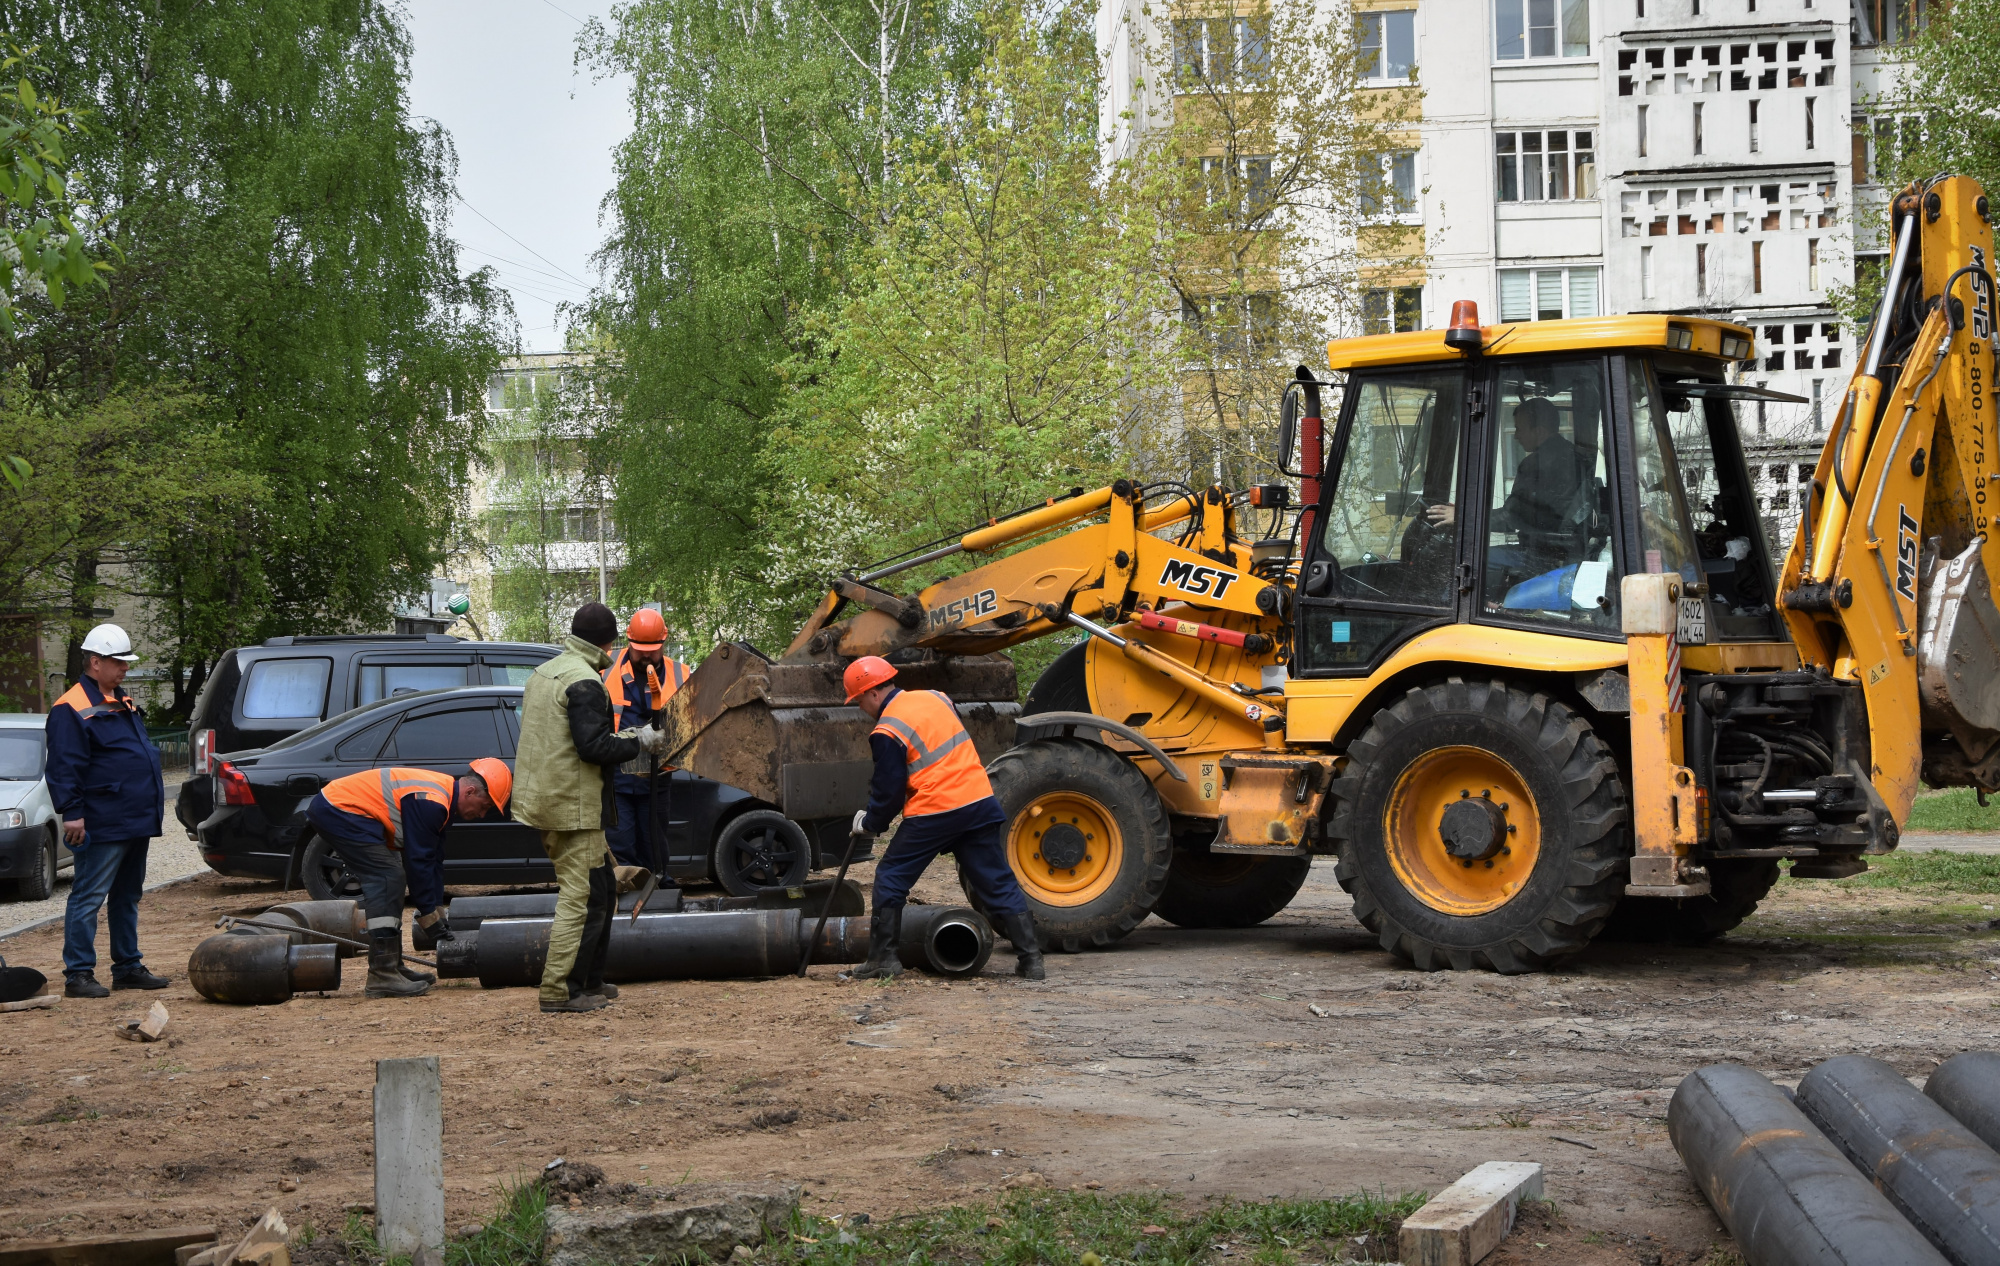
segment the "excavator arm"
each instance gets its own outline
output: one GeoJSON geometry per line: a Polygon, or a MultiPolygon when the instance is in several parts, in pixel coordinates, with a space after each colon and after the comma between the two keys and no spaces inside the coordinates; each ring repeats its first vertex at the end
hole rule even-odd
{"type": "Polygon", "coordinates": [[[1881,303],[1868,335],[1862,362],[1849,384],[1780,578],[1783,613],[1804,664],[1861,686],[1866,703],[1872,784],[1896,822],[1905,821],[1921,779],[1935,785],[2000,786],[2000,617],[1987,582],[2000,562],[1993,526],[1996,468],[1993,238],[1988,197],[1975,181],[1942,177],[1904,190],[1893,203],[1895,249],[1881,303]]]}

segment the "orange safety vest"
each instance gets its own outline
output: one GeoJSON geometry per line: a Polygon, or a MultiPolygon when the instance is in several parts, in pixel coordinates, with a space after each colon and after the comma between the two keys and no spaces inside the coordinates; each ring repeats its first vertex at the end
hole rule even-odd
{"type": "Polygon", "coordinates": [[[871,734],[894,736],[906,749],[909,772],[904,816],[920,816],[948,812],[993,795],[992,788],[976,750],[950,699],[940,691],[903,690],[890,699],[871,734]]]}
{"type": "MultiPolygon", "coordinates": [[[[637,684],[637,664],[628,661],[629,648],[620,651],[602,677],[610,694],[614,710],[621,709],[626,706],[629,691],[637,684]]],[[[653,711],[658,711],[663,705],[685,682],[690,673],[684,665],[670,657],[663,656],[663,666],[671,684],[664,683],[648,669],[650,703],[653,711]]]]}
{"type": "Polygon", "coordinates": [[[339,778],[326,785],[321,793],[332,806],[346,812],[376,820],[388,831],[388,847],[402,849],[404,842],[400,814],[403,800],[412,795],[434,799],[445,807],[448,823],[454,803],[456,780],[453,776],[415,768],[391,767],[365,771],[339,778]]]}

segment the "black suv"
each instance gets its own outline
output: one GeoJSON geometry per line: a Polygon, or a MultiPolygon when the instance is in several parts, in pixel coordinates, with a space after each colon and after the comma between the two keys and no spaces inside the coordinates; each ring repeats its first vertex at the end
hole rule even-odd
{"type": "Polygon", "coordinates": [[[192,838],[213,809],[210,774],[215,755],[266,747],[322,721],[375,701],[419,691],[480,685],[523,685],[534,668],[560,652],[546,644],[465,641],[450,635],[285,636],[224,653],[197,698],[189,725],[190,774],[178,796],[174,814],[192,838]]]}
{"type": "MultiPolygon", "coordinates": [[[[256,750],[213,756],[210,779],[216,809],[198,824],[202,855],[208,865],[224,875],[300,881],[316,900],[356,895],[357,888],[343,875],[338,856],[311,829],[304,812],[313,795],[334,778],[380,766],[403,764],[461,776],[478,757],[497,756],[512,766],[519,729],[520,687],[495,685],[420,692],[380,699],[256,750]]],[[[682,884],[716,881],[737,895],[803,883],[815,859],[805,830],[745,791],[678,771],[658,810],[669,823],[665,870],[682,884]]],[[[444,866],[447,884],[551,883],[555,875],[536,831],[510,819],[454,822],[446,833],[444,866]]]]}

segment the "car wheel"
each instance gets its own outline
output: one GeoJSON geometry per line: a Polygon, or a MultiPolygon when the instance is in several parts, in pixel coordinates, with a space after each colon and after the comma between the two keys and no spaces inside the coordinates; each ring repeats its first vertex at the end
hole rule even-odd
{"type": "Polygon", "coordinates": [[[720,829],[712,855],[714,879],[732,896],[750,896],[767,889],[795,887],[806,882],[810,869],[810,852],[803,828],[775,810],[753,810],[731,819],[720,829]]]}
{"type": "Polygon", "coordinates": [[[53,894],[56,882],[58,838],[53,827],[46,835],[39,854],[38,864],[32,872],[24,876],[13,885],[15,899],[25,901],[45,900],[53,894]]]}
{"type": "Polygon", "coordinates": [[[360,900],[362,895],[360,883],[347,873],[338,854],[324,837],[315,836],[306,846],[300,867],[302,883],[313,900],[360,900]]]}

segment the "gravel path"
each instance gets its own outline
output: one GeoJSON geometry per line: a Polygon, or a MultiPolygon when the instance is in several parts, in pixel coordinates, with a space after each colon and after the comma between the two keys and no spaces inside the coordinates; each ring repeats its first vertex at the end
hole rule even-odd
{"type": "MultiPolygon", "coordinates": [[[[152,840],[149,848],[146,885],[148,890],[207,871],[196,842],[187,838],[187,833],[173,817],[172,807],[184,778],[167,783],[166,798],[165,835],[152,840]]],[[[72,876],[71,870],[58,873],[56,889],[49,899],[32,902],[0,901],[0,941],[47,920],[61,917],[67,904],[72,876]]],[[[109,935],[100,922],[99,938],[109,935]]]]}

